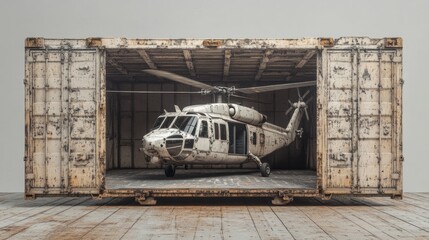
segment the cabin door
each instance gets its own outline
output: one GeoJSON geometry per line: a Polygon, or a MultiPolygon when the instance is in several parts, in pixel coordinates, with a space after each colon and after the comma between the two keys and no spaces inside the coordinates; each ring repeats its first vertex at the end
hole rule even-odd
{"type": "Polygon", "coordinates": [[[222,160],[222,158],[228,154],[229,144],[227,140],[226,127],[226,125],[223,121],[215,120],[212,126],[214,135],[213,142],[212,146],[213,158],[220,160],[222,160]]]}
{"type": "Polygon", "coordinates": [[[198,136],[196,144],[197,144],[197,149],[200,153],[201,154],[207,154],[211,151],[213,135],[211,131],[210,132],[211,127],[209,127],[211,124],[207,118],[202,118],[199,122],[198,132],[198,136]]]}

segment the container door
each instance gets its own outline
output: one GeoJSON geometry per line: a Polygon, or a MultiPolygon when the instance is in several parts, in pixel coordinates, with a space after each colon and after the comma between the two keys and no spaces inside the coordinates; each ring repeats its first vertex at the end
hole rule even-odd
{"type": "Polygon", "coordinates": [[[325,193],[381,194],[402,195],[402,135],[401,109],[402,99],[402,58],[400,49],[374,49],[331,49],[324,52],[325,62],[325,79],[327,94],[327,110],[326,171],[325,193]]]}
{"type": "Polygon", "coordinates": [[[43,195],[99,194],[102,184],[101,179],[104,172],[104,155],[100,154],[104,141],[102,130],[104,125],[100,123],[103,119],[104,114],[100,102],[104,102],[100,90],[104,84],[104,75],[101,64],[105,54],[95,49],[71,49],[26,49],[26,152],[25,160],[26,196],[31,197],[43,195]]]}

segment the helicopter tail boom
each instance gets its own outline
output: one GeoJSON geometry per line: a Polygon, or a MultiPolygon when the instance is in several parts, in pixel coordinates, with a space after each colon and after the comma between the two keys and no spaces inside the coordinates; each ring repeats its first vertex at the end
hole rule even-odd
{"type": "Polygon", "coordinates": [[[295,103],[294,104],[295,109],[289,122],[285,130],[287,135],[286,140],[286,145],[288,145],[294,141],[297,135],[302,135],[302,130],[299,129],[299,127],[302,117],[306,111],[307,106],[308,105],[304,102],[299,101],[295,103]]]}

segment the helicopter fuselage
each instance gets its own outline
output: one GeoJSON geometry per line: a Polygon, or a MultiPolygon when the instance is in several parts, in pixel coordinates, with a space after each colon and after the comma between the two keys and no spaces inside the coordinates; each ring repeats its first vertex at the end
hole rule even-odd
{"type": "Polygon", "coordinates": [[[216,103],[210,104],[189,106],[180,111],[166,113],[158,117],[152,130],[142,138],[142,148],[146,155],[150,157],[152,161],[160,161],[165,164],[177,166],[191,164],[241,164],[249,161],[251,156],[261,158],[274,151],[289,144],[295,139],[297,127],[302,116],[302,112],[298,106],[295,111],[289,124],[286,129],[266,122],[266,117],[254,109],[234,104],[216,103]]]}

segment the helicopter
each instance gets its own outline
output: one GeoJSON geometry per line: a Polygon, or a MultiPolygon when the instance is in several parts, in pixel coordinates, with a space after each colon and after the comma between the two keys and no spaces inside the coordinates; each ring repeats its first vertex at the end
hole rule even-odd
{"type": "MultiPolygon", "coordinates": [[[[214,103],[187,106],[181,109],[175,104],[175,113],[166,111],[156,119],[150,132],[143,136],[141,150],[149,157],[151,162],[156,163],[161,162],[164,166],[164,172],[167,177],[174,177],[177,166],[185,166],[193,164],[208,165],[215,165],[242,164],[253,161],[258,167],[262,177],[267,177],[271,174],[270,164],[261,160],[264,156],[289,145],[298,137],[302,137],[303,129],[299,129],[300,122],[304,114],[309,119],[307,110],[308,104],[312,99],[304,100],[310,92],[310,89],[301,96],[299,88],[312,86],[316,85],[316,81],[311,81],[242,88],[219,86],[213,86],[170,72],[152,69],[147,69],[143,71],[154,76],[174,81],[202,89],[197,92],[168,92],[172,93],[198,93],[204,95],[212,94],[214,103]],[[269,123],[265,115],[252,108],[229,102],[231,97],[253,100],[235,93],[253,94],[292,88],[297,89],[299,99],[294,103],[289,100],[290,108],[286,111],[286,115],[293,111],[292,115],[286,128],[269,123]]],[[[112,91],[107,92],[148,93],[165,93],[161,91],[112,91]]]]}

